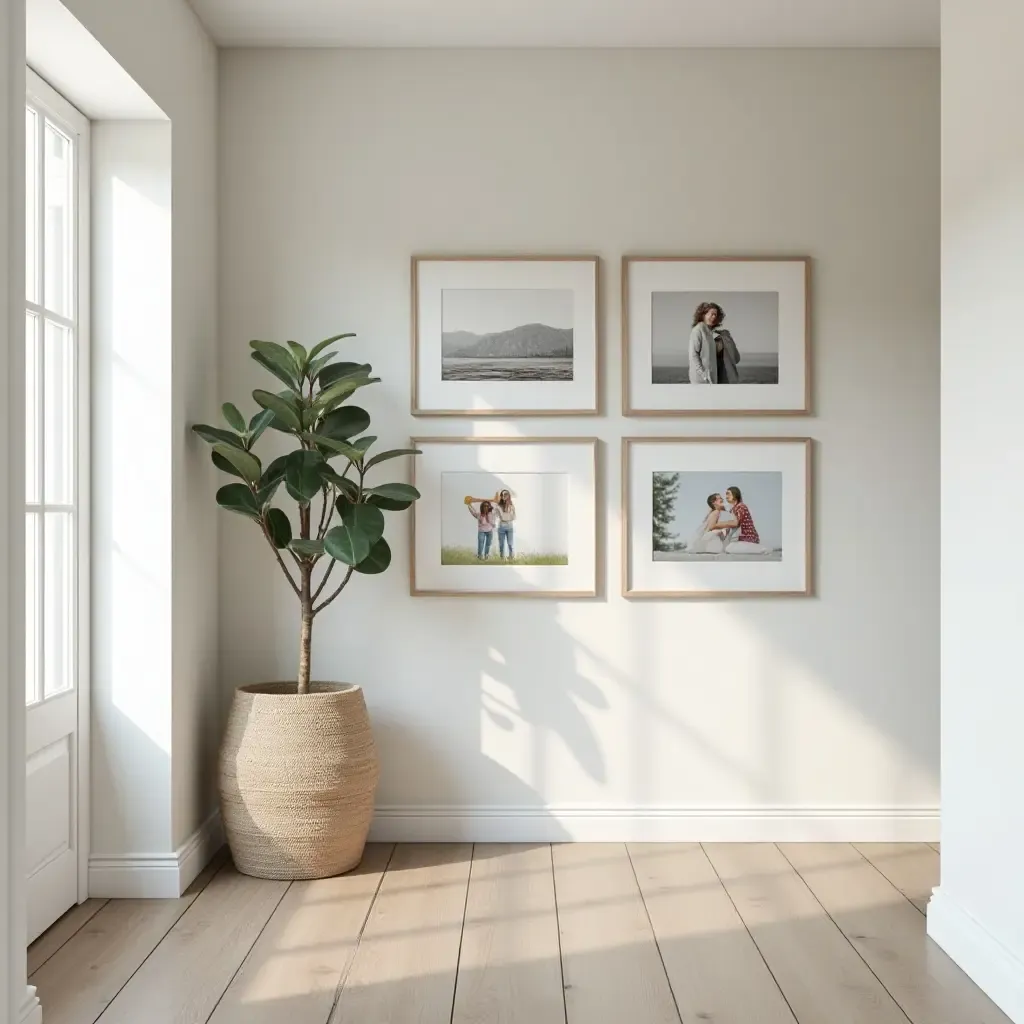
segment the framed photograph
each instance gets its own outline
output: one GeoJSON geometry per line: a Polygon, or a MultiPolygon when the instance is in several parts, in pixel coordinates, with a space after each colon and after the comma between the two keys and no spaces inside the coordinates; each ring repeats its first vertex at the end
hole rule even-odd
{"type": "Polygon", "coordinates": [[[439,595],[550,597],[592,597],[597,595],[598,556],[597,551],[596,438],[426,438],[412,441],[423,452],[415,461],[415,483],[423,496],[413,507],[411,591],[414,596],[439,595]]]}
{"type": "Polygon", "coordinates": [[[804,438],[626,438],[623,443],[623,590],[625,597],[701,597],[773,595],[804,596],[811,594],[811,440],[804,438]]]}
{"type": "Polygon", "coordinates": [[[598,412],[599,347],[598,342],[598,293],[599,261],[597,257],[414,257],[412,263],[413,378],[412,415],[451,416],[593,415],[598,412]]]}
{"type": "Polygon", "coordinates": [[[810,259],[803,258],[624,257],[622,270],[623,304],[623,414],[631,416],[806,414],[810,407],[809,308],[810,259]]]}

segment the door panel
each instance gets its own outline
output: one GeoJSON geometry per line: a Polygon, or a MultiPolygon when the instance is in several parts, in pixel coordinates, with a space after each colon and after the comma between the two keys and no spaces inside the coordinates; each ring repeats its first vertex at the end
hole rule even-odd
{"type": "Polygon", "coordinates": [[[26,114],[26,494],[26,806],[28,937],[30,942],[74,904],[86,898],[87,829],[87,760],[89,659],[88,486],[89,359],[88,348],[88,120],[34,73],[28,70],[26,114]]]}

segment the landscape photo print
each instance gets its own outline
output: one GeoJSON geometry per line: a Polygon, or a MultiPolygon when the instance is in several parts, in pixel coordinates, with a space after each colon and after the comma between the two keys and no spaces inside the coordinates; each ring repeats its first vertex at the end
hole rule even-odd
{"type": "Polygon", "coordinates": [[[421,494],[413,515],[411,592],[415,596],[452,596],[595,597],[598,589],[597,440],[582,437],[524,438],[435,437],[414,439],[413,446],[421,452],[414,465],[414,482],[421,494]]]}
{"type": "Polygon", "coordinates": [[[573,377],[573,327],[574,297],[569,289],[447,289],[442,292],[442,355],[441,378],[445,381],[571,381],[573,377]]]}
{"type": "Polygon", "coordinates": [[[799,414],[809,412],[809,258],[625,257],[623,264],[624,335],[624,410],[627,415],[799,414]]]}
{"type": "Polygon", "coordinates": [[[812,591],[811,544],[811,442],[808,438],[733,437],[628,437],[623,443],[623,519],[624,541],[623,594],[627,597],[807,596],[812,591]]]}
{"type": "Polygon", "coordinates": [[[597,316],[598,259],[594,257],[416,257],[413,261],[413,415],[588,415],[597,412],[598,345],[597,316]]]}

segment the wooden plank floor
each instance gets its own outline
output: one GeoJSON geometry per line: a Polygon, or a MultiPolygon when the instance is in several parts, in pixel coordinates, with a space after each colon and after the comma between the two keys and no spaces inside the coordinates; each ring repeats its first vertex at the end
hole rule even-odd
{"type": "Polygon", "coordinates": [[[938,851],[926,844],[663,844],[453,845],[370,846],[360,870],[342,878],[300,883],[264,882],[240,876],[223,858],[214,862],[180,901],[94,900],[69,912],[29,948],[30,982],[38,987],[47,1024],[577,1024],[952,1024],[1011,1023],[925,935],[926,897],[938,880],[938,851]]]}

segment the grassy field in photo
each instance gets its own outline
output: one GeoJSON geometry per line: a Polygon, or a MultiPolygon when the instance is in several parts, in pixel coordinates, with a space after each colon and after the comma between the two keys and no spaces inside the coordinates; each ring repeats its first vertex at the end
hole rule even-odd
{"type": "Polygon", "coordinates": [[[568,554],[526,552],[516,554],[515,558],[511,560],[501,558],[497,551],[496,543],[491,550],[490,557],[482,561],[478,559],[476,549],[469,547],[442,547],[441,558],[442,565],[505,566],[539,566],[548,565],[553,566],[568,565],[568,554]]]}

